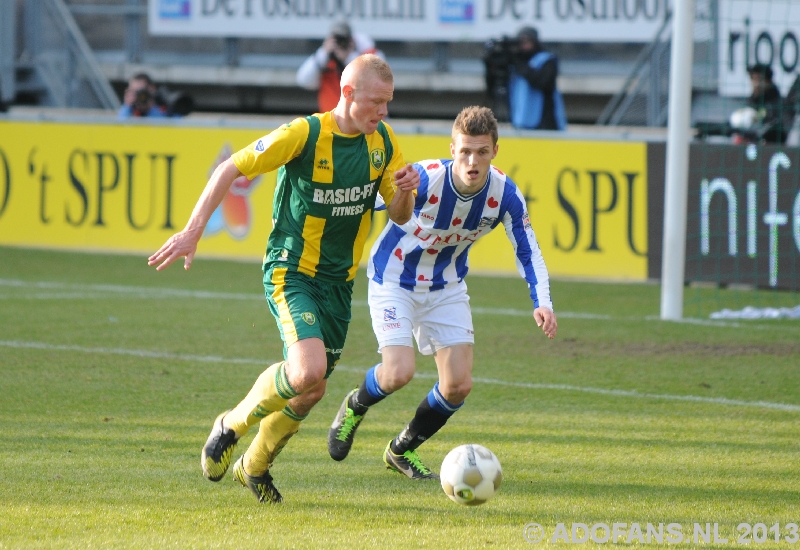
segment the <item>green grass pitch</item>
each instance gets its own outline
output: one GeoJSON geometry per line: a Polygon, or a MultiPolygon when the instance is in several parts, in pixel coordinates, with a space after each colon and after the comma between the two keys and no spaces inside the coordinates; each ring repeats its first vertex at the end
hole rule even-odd
{"type": "MultiPolygon", "coordinates": [[[[702,547],[740,547],[738,524],[765,525],[749,534],[750,548],[793,547],[789,523],[800,523],[800,321],[775,321],[674,323],[658,321],[659,286],[643,284],[607,284],[556,280],[551,283],[560,325],[557,339],[549,342],[533,323],[525,284],[519,279],[469,276],[476,334],[474,388],[463,409],[419,453],[436,470],[449,449],[467,442],[481,443],[496,452],[504,468],[504,483],[495,499],[477,508],[453,504],[436,483],[412,482],[383,468],[381,454],[386,444],[405,424],[436,378],[432,358],[418,357],[418,376],[404,389],[369,411],[348,459],[338,464],[327,456],[326,432],[343,396],[379,358],[367,315],[365,274],[357,279],[352,324],[341,363],[329,382],[329,390],[274,466],[273,473],[286,502],[278,506],[262,506],[229,476],[215,484],[202,478],[198,456],[215,416],[241,399],[259,373],[282,354],[278,333],[262,295],[259,265],[197,259],[188,273],[177,264],[158,274],[140,257],[0,248],[0,464],[0,548],[533,548],[566,547],[552,540],[559,524],[624,524],[618,544],[585,542],[577,547],[642,546],[696,547],[693,524],[717,523],[720,542],[702,547]],[[634,524],[679,524],[686,541],[681,544],[626,542],[634,524]],[[536,545],[525,540],[522,530],[530,523],[541,524],[546,538],[536,545]]],[[[708,311],[740,302],[742,293],[709,290],[708,311]]],[[[796,294],[767,294],[759,302],[793,307],[796,294]]],[[[242,453],[251,435],[236,450],[242,453]]]]}

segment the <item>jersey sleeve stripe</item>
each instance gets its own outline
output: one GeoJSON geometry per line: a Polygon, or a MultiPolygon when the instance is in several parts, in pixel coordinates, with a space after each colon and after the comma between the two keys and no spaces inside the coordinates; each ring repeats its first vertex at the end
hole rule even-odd
{"type": "Polygon", "coordinates": [[[539,307],[538,288],[538,278],[532,261],[534,243],[529,242],[529,235],[523,224],[523,215],[525,211],[523,200],[516,186],[506,185],[501,210],[506,210],[506,218],[504,222],[508,236],[514,242],[518,269],[529,285],[530,295],[535,307],[539,307]]]}
{"type": "Polygon", "coordinates": [[[418,163],[413,165],[414,169],[418,172],[420,178],[420,182],[417,190],[417,194],[415,200],[414,215],[418,215],[420,211],[428,199],[428,195],[429,177],[427,171],[418,163]]]}

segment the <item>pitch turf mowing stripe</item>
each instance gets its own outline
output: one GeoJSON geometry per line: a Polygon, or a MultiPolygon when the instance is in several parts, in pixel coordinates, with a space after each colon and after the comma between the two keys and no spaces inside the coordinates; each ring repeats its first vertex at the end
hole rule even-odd
{"type": "MultiPolygon", "coordinates": [[[[73,284],[44,281],[25,281],[9,279],[0,279],[0,287],[23,288],[49,290],[65,290],[73,292],[62,294],[67,297],[73,293],[80,298],[104,298],[107,293],[130,295],[136,298],[186,298],[209,299],[238,300],[264,300],[263,294],[235,293],[200,291],[193,290],[115,285],[89,284],[73,284]]],[[[36,298],[38,293],[22,295],[13,294],[3,296],[7,298],[29,297],[36,298]]],[[[57,299],[60,295],[56,293],[50,294],[57,299]]]]}
{"type": "MultiPolygon", "coordinates": [[[[57,300],[78,299],[104,299],[109,293],[141,299],[187,298],[250,301],[263,301],[264,297],[260,294],[215,292],[165,288],[91,284],[86,285],[41,281],[27,281],[8,279],[0,279],[0,287],[35,289],[33,292],[24,293],[0,294],[0,299],[30,299],[57,300]]],[[[739,321],[722,321],[692,318],[686,318],[679,321],[668,321],[681,323],[720,327],[774,330],[782,325],[759,325],[747,320],[739,321]]],[[[660,317],[650,316],[641,317],[629,316],[614,317],[610,315],[580,312],[556,311],[558,318],[567,319],[647,321],[661,321],[660,317]]],[[[532,310],[525,309],[521,310],[508,308],[490,308],[477,306],[470,309],[474,315],[497,315],[511,317],[532,317],[532,310]]],[[[353,300],[352,305],[356,307],[367,307],[367,302],[363,300],[353,300]]]]}
{"type": "MultiPolygon", "coordinates": [[[[678,401],[735,406],[763,408],[794,412],[800,412],[800,405],[758,401],[749,401],[688,395],[681,395],[642,393],[632,390],[611,389],[555,384],[517,382],[488,378],[474,377],[474,381],[479,383],[539,390],[573,391],[618,397],[678,401]]],[[[132,356],[146,358],[201,362],[267,365],[272,365],[274,361],[266,359],[232,358],[183,354],[134,349],[90,347],[52,344],[41,342],[0,340],[0,347],[35,349],[50,351],[67,351],[91,354],[111,354],[132,356]]],[[[364,374],[367,369],[339,365],[336,370],[364,374]]],[[[433,373],[416,372],[415,378],[438,379],[437,375],[433,373]]]]}

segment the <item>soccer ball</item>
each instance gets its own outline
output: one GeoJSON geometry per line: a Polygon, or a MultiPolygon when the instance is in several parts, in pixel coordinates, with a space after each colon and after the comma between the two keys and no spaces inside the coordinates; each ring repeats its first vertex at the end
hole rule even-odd
{"type": "Polygon", "coordinates": [[[440,472],[441,486],[450,499],[457,503],[471,506],[483,504],[494,496],[498,490],[502,481],[502,471],[499,459],[488,449],[478,444],[466,444],[455,448],[447,454],[442,464],[440,472]]]}

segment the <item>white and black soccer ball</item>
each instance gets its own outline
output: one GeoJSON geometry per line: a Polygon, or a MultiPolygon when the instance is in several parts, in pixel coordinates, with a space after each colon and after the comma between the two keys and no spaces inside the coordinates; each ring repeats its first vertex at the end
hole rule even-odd
{"type": "Polygon", "coordinates": [[[450,499],[457,503],[465,505],[480,505],[492,498],[498,490],[502,481],[502,470],[499,460],[489,449],[477,444],[466,444],[455,448],[447,454],[442,464],[440,472],[441,486],[450,499]]]}

